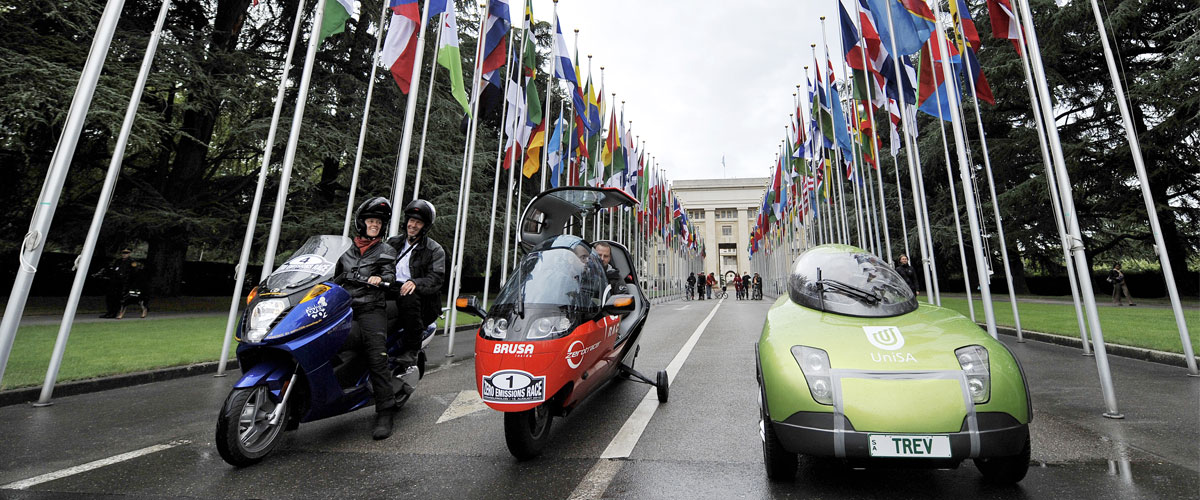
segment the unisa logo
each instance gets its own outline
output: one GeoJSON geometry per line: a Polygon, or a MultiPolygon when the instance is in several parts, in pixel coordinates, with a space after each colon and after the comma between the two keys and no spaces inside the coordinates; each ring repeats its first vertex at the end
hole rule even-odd
{"type": "Polygon", "coordinates": [[[904,339],[898,327],[892,326],[864,326],[863,329],[869,342],[873,345],[881,349],[894,351],[904,346],[904,339]]]}

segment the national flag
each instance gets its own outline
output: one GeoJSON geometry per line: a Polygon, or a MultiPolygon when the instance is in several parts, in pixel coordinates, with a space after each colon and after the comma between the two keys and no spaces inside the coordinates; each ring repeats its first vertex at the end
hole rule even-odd
{"type": "Polygon", "coordinates": [[[590,71],[587,83],[587,121],[593,125],[590,131],[594,134],[598,132],[601,125],[600,102],[596,94],[596,90],[592,82],[590,71]]]}
{"type": "Polygon", "coordinates": [[[454,7],[453,0],[430,0],[428,8],[429,10],[427,17],[430,19],[437,17],[439,15],[449,11],[453,11],[454,7]]]}
{"type": "Polygon", "coordinates": [[[1021,37],[1021,27],[1014,10],[1009,0],[987,0],[987,5],[993,36],[999,39],[1009,39],[1019,55],[1021,55],[1021,48],[1020,43],[1021,37]]]}
{"type": "MultiPolygon", "coordinates": [[[[919,93],[917,101],[918,110],[932,116],[939,117],[945,120],[950,120],[948,113],[950,102],[958,102],[960,98],[954,88],[955,95],[951,96],[951,88],[957,85],[948,85],[941,66],[942,55],[938,43],[931,39],[921,50],[918,73],[919,83],[919,93]]],[[[951,44],[950,49],[951,64],[958,64],[958,56],[956,48],[951,44]]]]}
{"type": "Polygon", "coordinates": [[[528,178],[539,169],[541,158],[541,150],[543,145],[545,145],[545,121],[542,121],[533,129],[528,143],[525,160],[523,164],[522,173],[528,178]]]}
{"type": "Polygon", "coordinates": [[[966,67],[970,71],[967,88],[971,90],[970,83],[974,84],[973,92],[977,98],[994,105],[995,101],[991,91],[978,60],[976,53],[980,46],[980,40],[968,7],[964,0],[950,0],[949,3],[951,15],[959,29],[954,31],[956,44],[964,53],[967,63],[966,67]]]}
{"type": "MultiPolygon", "coordinates": [[[[566,125],[561,115],[555,123],[551,138],[546,150],[547,154],[547,164],[551,167],[552,171],[553,185],[557,188],[557,179],[561,173],[562,155],[562,143],[563,129],[566,125]]],[[[537,171],[537,164],[531,169],[527,160],[524,173],[527,178],[537,171]]]]}
{"type": "Polygon", "coordinates": [[[382,62],[389,67],[390,72],[403,93],[407,94],[410,88],[416,52],[416,42],[421,28],[420,19],[420,6],[417,0],[391,0],[391,20],[382,50],[382,62]]]}
{"type": "MultiPolygon", "coordinates": [[[[459,45],[456,15],[453,4],[450,4],[440,24],[440,44],[437,55],[437,62],[448,70],[452,96],[460,103],[466,113],[470,111],[464,85],[461,57],[459,45]]],[[[431,3],[431,11],[433,7],[431,3]]]]}
{"type": "Polygon", "coordinates": [[[570,92],[573,98],[573,102],[576,110],[586,110],[586,104],[579,87],[579,83],[575,66],[568,50],[566,42],[561,30],[561,24],[556,16],[555,25],[556,29],[555,40],[554,71],[554,77],[565,81],[569,83],[571,87],[570,92]]]}
{"type": "Polygon", "coordinates": [[[484,43],[482,73],[488,73],[501,67],[505,64],[508,52],[507,39],[511,27],[512,21],[508,0],[489,0],[488,5],[488,14],[484,27],[484,43]]]}
{"type": "Polygon", "coordinates": [[[924,0],[866,0],[871,10],[880,19],[886,19],[888,10],[891,10],[891,23],[881,22],[874,27],[878,30],[882,44],[889,52],[893,52],[893,41],[895,46],[894,55],[903,55],[916,53],[935,30],[936,26],[933,14],[924,0]]]}
{"type": "MultiPolygon", "coordinates": [[[[318,45],[319,47],[327,37],[344,31],[346,23],[352,16],[356,12],[354,0],[325,0],[325,5],[321,29],[319,34],[318,45]]],[[[395,8],[397,2],[393,2],[391,7],[395,8]]],[[[419,18],[419,13],[412,18],[415,19],[419,18]]],[[[411,0],[415,4],[416,0],[411,0]]]]}

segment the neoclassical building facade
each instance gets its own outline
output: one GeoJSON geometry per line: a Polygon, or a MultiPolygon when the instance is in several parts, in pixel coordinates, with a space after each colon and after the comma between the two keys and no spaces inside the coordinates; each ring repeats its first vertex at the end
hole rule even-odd
{"type": "Polygon", "coordinates": [[[705,243],[706,253],[703,265],[704,272],[745,274],[750,271],[749,250],[748,246],[751,231],[769,181],[767,177],[755,178],[742,178],[679,180],[673,182],[672,187],[689,219],[696,228],[698,238],[705,243]]]}

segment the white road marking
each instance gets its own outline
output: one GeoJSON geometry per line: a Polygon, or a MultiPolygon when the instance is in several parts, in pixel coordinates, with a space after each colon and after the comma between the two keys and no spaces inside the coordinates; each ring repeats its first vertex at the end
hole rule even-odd
{"type": "Polygon", "coordinates": [[[488,409],[475,390],[464,390],[459,393],[435,423],[439,424],[480,411],[488,409]]]}
{"type": "MultiPolygon", "coordinates": [[[[580,482],[569,498],[573,500],[595,498],[600,498],[623,464],[623,459],[628,458],[658,407],[657,390],[652,386],[601,455],[600,459],[580,482]]],[[[700,324],[666,368],[670,383],[676,376],[723,301],[721,298],[713,307],[707,316],[700,324]]]]}
{"type": "Polygon", "coordinates": [[[675,308],[675,310],[680,311],[688,309],[691,306],[687,305],[686,305],[679,307],[675,308]]]}
{"type": "Polygon", "coordinates": [[[189,440],[179,440],[164,444],[159,444],[121,454],[107,458],[60,470],[0,486],[0,489],[25,489],[43,483],[63,478],[95,469],[182,445],[190,444],[189,440]]]}
{"type": "MultiPolygon", "coordinates": [[[[657,392],[655,388],[651,387],[637,407],[602,454],[600,458],[625,458],[629,456],[651,418],[658,408],[657,392]]],[[[720,299],[707,316],[701,323],[666,368],[669,381],[673,381],[676,375],[722,303],[724,299],[720,299]]]]}
{"type": "Polygon", "coordinates": [[[568,498],[568,500],[584,500],[601,498],[604,492],[622,466],[624,461],[613,459],[600,459],[585,476],[568,498]]]}

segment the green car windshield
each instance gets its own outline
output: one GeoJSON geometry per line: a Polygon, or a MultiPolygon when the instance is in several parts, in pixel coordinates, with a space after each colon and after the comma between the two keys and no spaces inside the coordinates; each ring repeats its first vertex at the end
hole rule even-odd
{"type": "Polygon", "coordinates": [[[892,267],[871,253],[859,248],[847,245],[824,245],[808,250],[794,261],[788,280],[789,298],[798,305],[827,312],[858,317],[887,317],[901,315],[915,310],[918,306],[915,296],[901,277],[892,267]]]}

